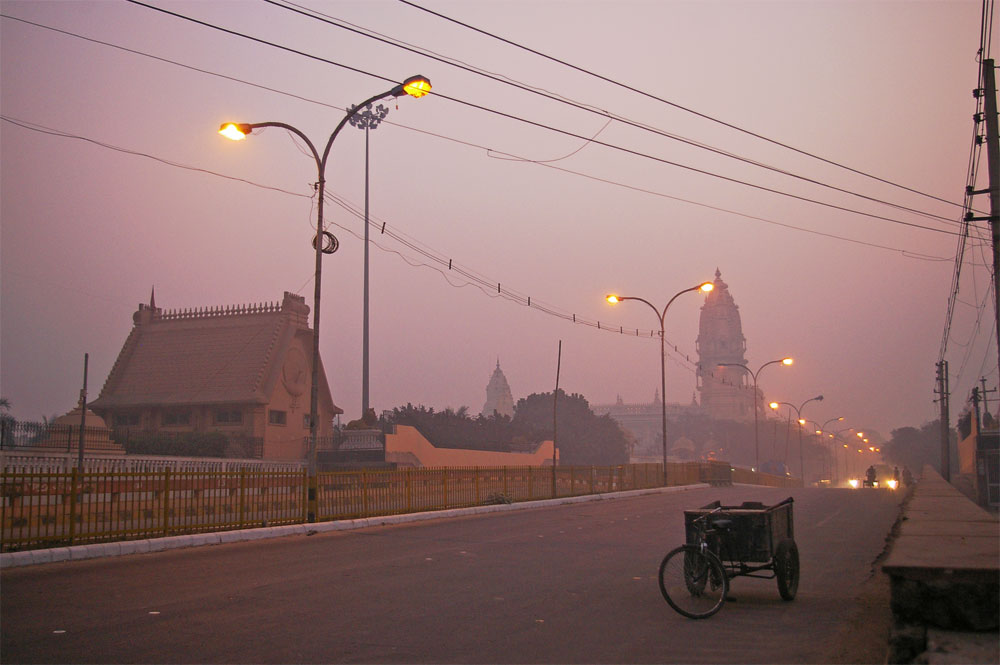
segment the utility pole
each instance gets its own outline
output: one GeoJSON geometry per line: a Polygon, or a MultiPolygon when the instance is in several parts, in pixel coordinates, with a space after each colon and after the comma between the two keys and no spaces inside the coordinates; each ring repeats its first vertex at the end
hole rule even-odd
{"type": "Polygon", "coordinates": [[[939,396],[941,432],[941,476],[950,483],[950,436],[949,413],[948,366],[948,361],[942,360],[937,363],[937,373],[938,387],[936,392],[939,396]]]}
{"type": "Polygon", "coordinates": [[[976,432],[977,437],[981,430],[980,411],[980,395],[978,387],[973,387],[971,393],[971,399],[974,409],[975,434],[976,432]]]}
{"type": "Polygon", "coordinates": [[[989,188],[985,190],[974,190],[970,187],[966,194],[975,195],[986,193],[990,194],[990,215],[986,217],[975,217],[971,211],[966,214],[966,221],[989,221],[992,236],[993,272],[993,280],[995,299],[995,319],[998,347],[998,367],[1000,367],[1000,131],[998,127],[997,95],[994,60],[986,58],[982,63],[982,79],[983,88],[974,90],[975,97],[984,96],[984,114],[975,116],[976,123],[985,122],[988,165],[989,188]]]}
{"type": "Polygon", "coordinates": [[[986,384],[986,378],[982,376],[980,380],[981,386],[979,390],[979,394],[981,398],[983,406],[983,412],[988,413],[992,416],[989,409],[989,402],[990,400],[988,394],[998,392],[998,389],[987,389],[986,384]]]}

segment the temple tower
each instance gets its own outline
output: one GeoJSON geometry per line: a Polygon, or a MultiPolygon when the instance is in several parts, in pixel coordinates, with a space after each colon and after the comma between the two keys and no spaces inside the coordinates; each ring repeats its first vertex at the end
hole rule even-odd
{"type": "Polygon", "coordinates": [[[711,418],[742,421],[753,418],[753,387],[748,373],[740,367],[719,366],[724,363],[746,364],[746,341],[743,334],[739,309],[717,269],[715,274],[714,289],[708,293],[701,309],[698,338],[696,343],[699,360],[697,376],[697,388],[701,395],[701,405],[711,418]]]}
{"type": "Polygon", "coordinates": [[[504,374],[500,367],[499,358],[486,390],[487,396],[485,404],[481,413],[484,417],[489,417],[496,413],[512,418],[514,414],[514,405],[511,390],[504,374]]]}

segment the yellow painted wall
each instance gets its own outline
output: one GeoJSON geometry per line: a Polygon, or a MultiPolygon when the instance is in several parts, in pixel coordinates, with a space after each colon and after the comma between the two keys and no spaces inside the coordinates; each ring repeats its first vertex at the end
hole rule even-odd
{"type": "Polygon", "coordinates": [[[553,441],[543,441],[535,453],[508,453],[435,447],[413,426],[397,425],[394,434],[386,434],[386,462],[398,462],[401,465],[413,464],[415,458],[422,467],[471,466],[551,466],[553,453],[553,441]]]}

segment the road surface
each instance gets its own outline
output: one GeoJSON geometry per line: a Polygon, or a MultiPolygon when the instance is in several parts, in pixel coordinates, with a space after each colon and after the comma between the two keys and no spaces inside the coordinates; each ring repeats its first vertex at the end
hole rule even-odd
{"type": "Polygon", "coordinates": [[[0,573],[0,642],[2,662],[189,663],[800,663],[881,661],[885,653],[888,600],[871,569],[897,516],[900,495],[881,490],[779,489],[741,486],[695,490],[262,541],[9,569],[0,573]],[[790,495],[794,497],[795,538],[800,550],[801,580],[796,600],[782,602],[774,580],[734,579],[731,594],[736,598],[710,619],[694,622],[675,613],[661,597],[656,578],[660,558],[684,539],[682,510],[720,499],[726,505],[754,499],[772,504],[790,495]]]}

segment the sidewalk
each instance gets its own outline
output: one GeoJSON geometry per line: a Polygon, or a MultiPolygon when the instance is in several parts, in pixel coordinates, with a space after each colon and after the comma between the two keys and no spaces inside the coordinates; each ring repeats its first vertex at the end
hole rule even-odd
{"type": "Polygon", "coordinates": [[[155,552],[174,549],[276,538],[295,535],[311,535],[317,533],[348,530],[488,513],[540,508],[591,501],[607,500],[662,493],[679,492],[710,487],[707,483],[690,485],[654,488],[503,504],[486,505],[444,510],[369,517],[356,519],[184,535],[22,551],[18,552],[0,553],[0,568],[6,568],[49,563],[155,552]]]}
{"type": "Polygon", "coordinates": [[[897,534],[882,568],[890,577],[893,624],[888,657],[888,663],[1000,663],[998,632],[1000,625],[1000,526],[995,516],[980,508],[928,466],[904,506],[897,534]]]}

